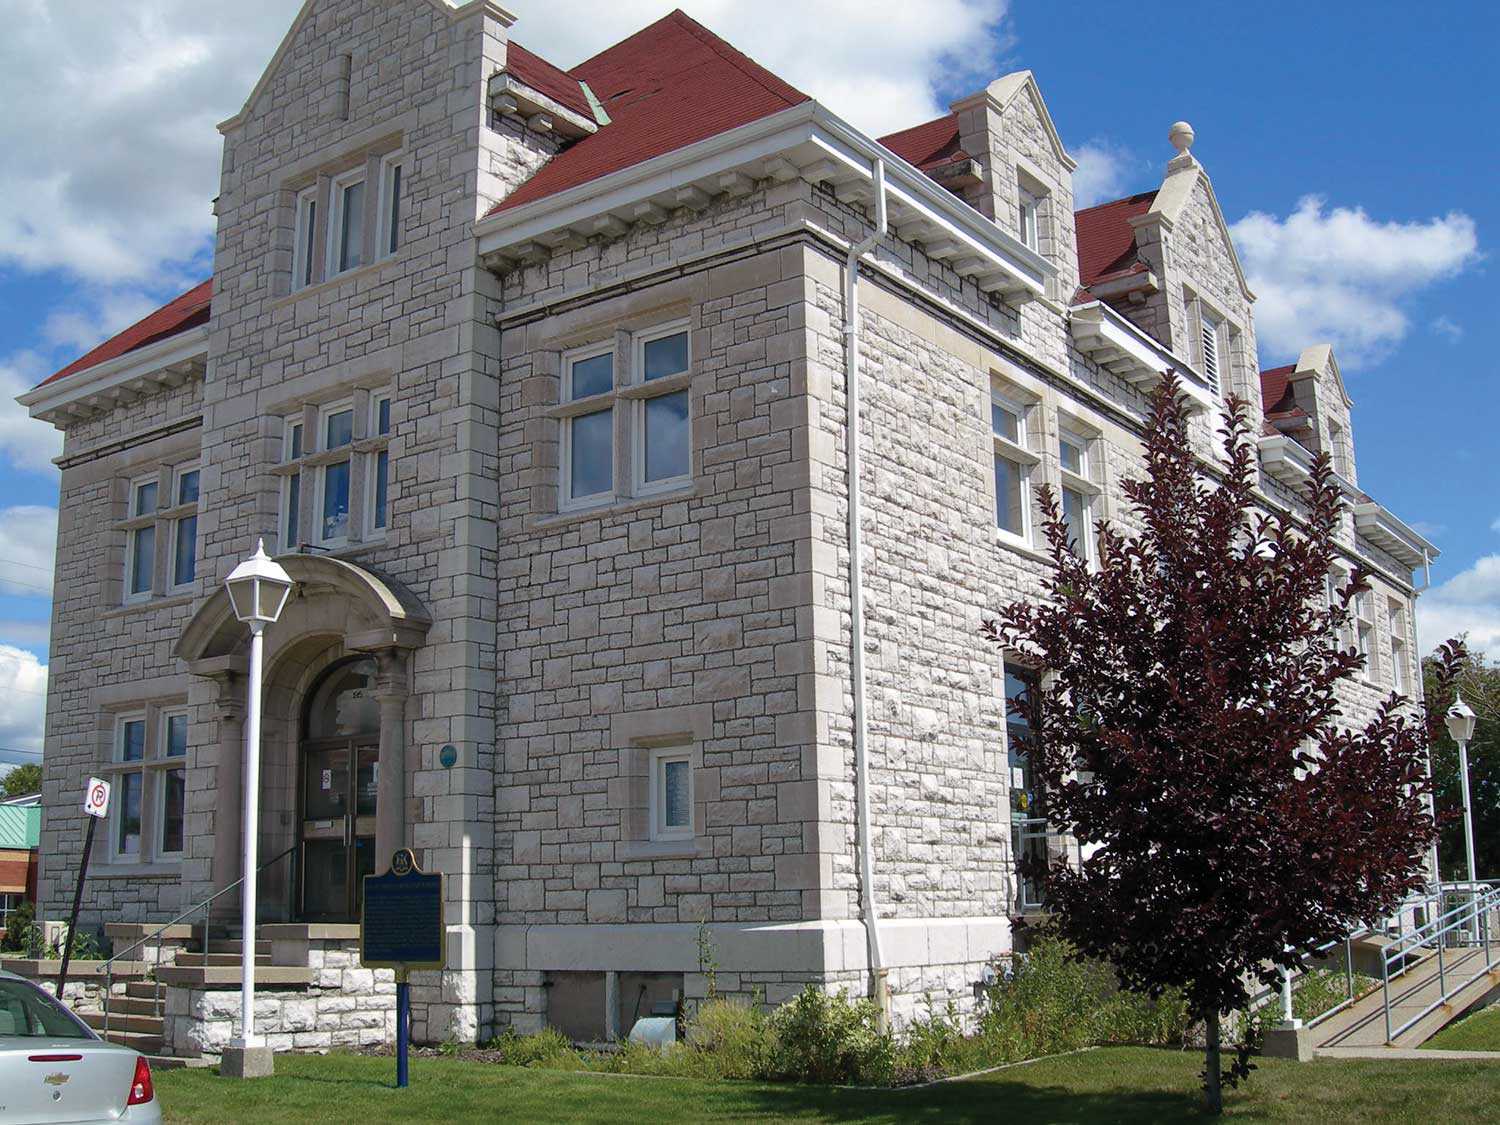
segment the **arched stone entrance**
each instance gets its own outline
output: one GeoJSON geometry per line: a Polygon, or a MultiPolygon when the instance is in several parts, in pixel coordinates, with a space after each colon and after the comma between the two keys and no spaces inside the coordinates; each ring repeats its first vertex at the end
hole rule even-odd
{"type": "MultiPolygon", "coordinates": [[[[409,590],[371,570],[328,556],[293,554],[277,558],[296,584],[279,621],[266,630],[260,801],[261,919],[330,919],[353,912],[352,895],[341,909],[332,907],[327,882],[338,849],[356,856],[342,870],[345,883],[364,871],[384,871],[394,850],[408,844],[405,818],[411,655],[423,642],[431,619],[409,590]],[[309,766],[319,753],[336,750],[339,738],[351,764],[342,781],[351,807],[334,816],[335,802],[319,802],[324,769],[337,770],[336,753],[327,764],[309,766]],[[373,817],[360,818],[358,788],[361,757],[366,787],[374,785],[373,817]],[[341,681],[356,671],[362,682],[357,698],[341,700],[353,713],[339,715],[340,695],[353,690],[341,681]],[[315,791],[312,803],[306,797],[309,778],[315,791]]],[[[212,784],[192,786],[202,797],[194,822],[188,892],[196,901],[240,879],[244,734],[248,631],[237,619],[222,587],[199,608],[179,639],[176,654],[199,681],[193,697],[218,724],[218,748],[212,784]]],[[[230,911],[238,896],[231,894],[220,899],[230,911]]]]}

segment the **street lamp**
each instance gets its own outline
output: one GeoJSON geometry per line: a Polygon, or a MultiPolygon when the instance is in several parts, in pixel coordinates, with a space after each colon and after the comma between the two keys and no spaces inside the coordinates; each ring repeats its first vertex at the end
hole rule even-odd
{"type": "Polygon", "coordinates": [[[1444,718],[1448,732],[1458,746],[1460,759],[1460,776],[1468,876],[1471,894],[1476,880],[1476,873],[1467,748],[1476,728],[1476,714],[1458,695],[1444,718]]]}
{"type": "Polygon", "coordinates": [[[269,1050],[251,1053],[252,1049],[262,1047],[254,1032],[254,989],[258,806],[263,643],[263,630],[278,619],[294,584],[287,571],[264,553],[263,541],[258,541],[255,554],[237,566],[225,581],[236,617],[250,628],[251,635],[243,783],[242,924],[242,1019],[240,1039],[230,1046],[236,1049],[238,1067],[230,1066],[242,1076],[270,1073],[269,1050]]]}

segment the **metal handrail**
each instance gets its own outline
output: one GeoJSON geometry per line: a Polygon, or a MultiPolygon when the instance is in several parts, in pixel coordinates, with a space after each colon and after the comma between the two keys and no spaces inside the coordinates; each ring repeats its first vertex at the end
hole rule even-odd
{"type": "Polygon", "coordinates": [[[1397,937],[1385,950],[1382,959],[1382,983],[1386,1039],[1389,1043],[1445,1003],[1453,995],[1496,966],[1500,959],[1493,955],[1489,914],[1500,907],[1500,887],[1478,881],[1456,885],[1440,885],[1433,897],[1435,910],[1442,908],[1444,894],[1467,893],[1468,897],[1465,902],[1437,913],[1425,924],[1397,937]],[[1438,963],[1439,996],[1434,1002],[1396,1028],[1392,1027],[1390,985],[1393,976],[1399,978],[1412,967],[1404,962],[1394,975],[1390,970],[1396,960],[1407,961],[1408,954],[1435,943],[1438,963]],[[1484,950],[1484,967],[1468,976],[1450,991],[1445,953],[1447,934],[1457,934],[1462,926],[1471,922],[1475,925],[1474,937],[1467,939],[1477,947],[1482,939],[1484,950]],[[1479,885],[1489,886],[1483,894],[1475,894],[1479,885]]]}
{"type": "MultiPolygon", "coordinates": [[[[242,885],[247,877],[243,876],[185,910],[152,932],[112,955],[100,965],[100,970],[106,979],[103,997],[103,1033],[106,1038],[109,1031],[109,1002],[112,995],[113,966],[116,961],[159,938],[166,930],[201,911],[203,912],[203,953],[206,967],[209,949],[208,924],[208,908],[219,898],[242,885]]],[[[258,866],[254,873],[256,877],[297,850],[300,845],[295,844],[258,866]]],[[[155,1007],[160,1007],[160,979],[156,970],[160,968],[160,958],[153,967],[154,999],[155,1007]]],[[[252,940],[251,934],[241,934],[241,942],[252,940]]]]}

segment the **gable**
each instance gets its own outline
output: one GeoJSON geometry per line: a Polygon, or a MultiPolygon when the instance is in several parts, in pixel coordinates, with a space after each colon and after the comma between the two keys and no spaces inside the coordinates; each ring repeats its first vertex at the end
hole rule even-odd
{"type": "Polygon", "coordinates": [[[1182,224],[1195,204],[1203,204],[1237,282],[1241,298],[1248,303],[1254,300],[1227,225],[1208,176],[1200,163],[1187,152],[1168,163],[1168,173],[1150,211],[1135,222],[1144,223],[1163,220],[1175,229],[1182,224]]]}

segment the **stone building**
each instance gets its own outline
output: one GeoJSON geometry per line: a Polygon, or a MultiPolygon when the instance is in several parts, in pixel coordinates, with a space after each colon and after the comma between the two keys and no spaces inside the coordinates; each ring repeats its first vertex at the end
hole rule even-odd
{"type": "MultiPolygon", "coordinates": [[[[260,815],[261,901],[277,949],[346,949],[363,874],[383,870],[400,844],[448,880],[449,968],[416,978],[417,1038],[473,1038],[550,1021],[584,1039],[613,1034],[672,992],[701,996],[707,942],[722,990],[782,1000],[808,981],[865,992],[880,969],[899,1015],[930,995],[966,1003],[1035,894],[1015,877],[1017,853],[1054,844],[1029,809],[1028,773],[1005,701],[1030,680],[976,637],[985,611],[1042,586],[1034,496],[1043,481],[1058,487],[1086,545],[1091,521],[1127,519],[1119,482],[1139,469],[1145,395],[1168,366],[1185,375],[1204,460],[1230,392],[1263,405],[1262,494],[1268,510],[1294,510],[1314,452],[1330,449],[1352,500],[1342,547],[1374,576],[1355,630],[1371,670],[1347,701],[1354,719],[1392,689],[1416,689],[1413,573],[1435,549],[1357,488],[1349,399],[1329,347],[1311,345],[1293,367],[1259,370],[1251,294],[1186,125],[1156,190],[1075,213],[1069,157],[1029,71],[1001,77],[934,120],[878,140],[865,135],[677,11],[567,72],[514,42],[513,17],[490,0],[308,0],[242,111],[226,123],[213,277],[22,396],[65,434],[46,750],[43,902],[55,913],[77,862],[82,778],[114,778],[117,808],[89,881],[85,919],[138,935],[238,880],[246,645],[221,581],[263,538],[299,585],[269,638],[260,815]],[[859,389],[857,518],[850,522],[850,387],[859,389]]],[[[234,974],[172,969],[195,995],[234,974]]]]}

